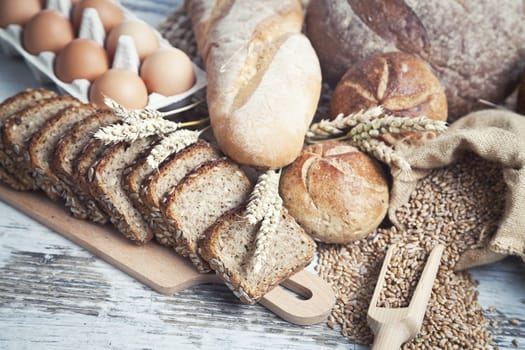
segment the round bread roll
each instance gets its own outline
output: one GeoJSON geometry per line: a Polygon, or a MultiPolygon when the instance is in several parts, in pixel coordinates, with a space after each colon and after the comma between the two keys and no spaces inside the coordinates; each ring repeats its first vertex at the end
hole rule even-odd
{"type": "Polygon", "coordinates": [[[384,172],[378,162],[351,146],[343,142],[329,141],[305,147],[298,158],[289,166],[283,170],[280,185],[280,194],[283,200],[283,204],[291,214],[314,239],[327,243],[337,243],[344,244],[361,238],[372,232],[381,223],[388,209],[389,196],[387,180],[384,172]]]}
{"type": "Polygon", "coordinates": [[[453,121],[473,110],[486,107],[478,100],[482,99],[500,104],[515,88],[525,64],[525,5],[523,1],[511,0],[494,1],[490,0],[470,0],[386,1],[372,0],[368,1],[348,0],[311,0],[307,12],[307,33],[320,59],[324,78],[334,86],[348,69],[357,62],[380,52],[400,51],[416,55],[429,63],[445,88],[449,107],[449,120],[453,121]]]}
{"type": "MultiPolygon", "coordinates": [[[[330,118],[334,119],[340,112],[345,115],[381,105],[387,114],[403,117],[419,117],[423,116],[435,120],[446,121],[448,112],[446,95],[440,82],[425,62],[412,55],[399,52],[392,52],[375,55],[356,64],[349,69],[337,85],[330,100],[330,118]]],[[[383,138],[392,145],[396,141],[390,134],[383,138]]],[[[404,133],[401,137],[412,136],[417,136],[413,133],[404,133]]]]}

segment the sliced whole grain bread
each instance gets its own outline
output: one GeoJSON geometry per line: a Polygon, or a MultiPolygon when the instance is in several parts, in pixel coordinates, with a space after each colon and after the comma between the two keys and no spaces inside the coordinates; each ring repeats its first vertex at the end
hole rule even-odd
{"type": "Polygon", "coordinates": [[[162,245],[173,246],[175,241],[167,227],[167,225],[161,210],[161,200],[188,174],[203,164],[207,162],[219,159],[222,155],[219,150],[203,140],[199,140],[198,142],[189,146],[165,160],[159,167],[158,171],[153,171],[149,177],[143,180],[140,191],[140,195],[143,213],[147,219],[154,232],[156,240],[162,245]]]}
{"type": "Polygon", "coordinates": [[[92,167],[93,171],[93,178],[89,185],[91,194],[96,198],[109,215],[111,221],[124,236],[137,244],[145,244],[153,237],[153,233],[146,221],[138,209],[134,207],[131,201],[122,187],[122,178],[124,170],[138,158],[144,155],[156,140],[156,136],[147,138],[142,138],[130,143],[122,142],[114,145],[108,148],[92,167]]]}
{"type": "Polygon", "coordinates": [[[66,200],[66,205],[75,217],[83,219],[87,218],[87,210],[75,195],[72,188],[55,175],[50,166],[50,162],[55,153],[56,146],[61,137],[75,124],[96,112],[96,108],[93,105],[84,105],[67,107],[45,123],[42,128],[33,135],[28,148],[33,169],[33,176],[38,187],[46,193],[50,198],[57,199],[61,198],[66,200]]]}
{"type": "Polygon", "coordinates": [[[192,262],[200,272],[209,272],[209,265],[197,254],[197,241],[202,238],[206,230],[221,216],[228,211],[244,203],[252,190],[252,184],[242,169],[236,163],[224,158],[219,160],[208,162],[186,176],[164,199],[161,207],[172,234],[176,242],[175,251],[181,255],[189,257],[192,262]]]}
{"type": "Polygon", "coordinates": [[[76,183],[85,191],[89,192],[89,183],[92,179],[93,176],[92,169],[90,174],[89,172],[92,166],[103,153],[110,145],[105,144],[103,141],[95,138],[91,138],[81,151],[73,162],[73,176],[76,183]]]}
{"type": "MultiPolygon", "coordinates": [[[[3,101],[0,105],[0,130],[2,129],[4,124],[15,114],[29,107],[37,101],[40,100],[56,96],[54,92],[44,89],[26,89],[3,101]]],[[[0,131],[0,180],[17,190],[26,190],[30,189],[27,185],[18,180],[11,172],[13,169],[12,159],[4,152],[2,137],[3,132],[0,131]]]]}
{"type": "Polygon", "coordinates": [[[256,272],[253,271],[251,262],[255,238],[260,224],[250,224],[246,218],[244,207],[240,207],[227,213],[217,220],[207,231],[203,239],[198,242],[199,252],[217,274],[242,302],[250,304],[255,303],[270,290],[289,277],[302,269],[312,261],[315,253],[316,245],[314,241],[299,225],[291,215],[283,208],[275,233],[271,237],[267,247],[271,250],[267,255],[260,270],[256,272]]]}
{"type": "Polygon", "coordinates": [[[5,153],[10,157],[13,162],[14,175],[31,189],[39,189],[32,175],[32,170],[29,151],[29,143],[33,135],[49,120],[66,107],[82,105],[80,101],[70,96],[59,96],[37,101],[29,107],[15,114],[4,124],[2,138],[5,153]]]}
{"type": "MultiPolygon", "coordinates": [[[[99,128],[119,122],[120,118],[109,110],[99,110],[75,125],[64,135],[58,143],[55,152],[51,165],[51,169],[58,177],[72,188],[80,202],[84,204],[88,211],[88,218],[94,222],[105,223],[108,221],[108,217],[91,195],[82,188],[77,179],[77,166],[76,161],[88,143],[93,140],[93,135],[99,128]]],[[[86,167],[79,166],[83,169],[88,169],[96,157],[92,160],[86,167]]],[[[89,157],[86,150],[86,159],[89,157]]]]}
{"type": "Polygon", "coordinates": [[[145,218],[148,209],[140,195],[141,183],[150,176],[156,169],[149,164],[147,160],[148,153],[143,156],[125,170],[122,179],[122,186],[133,204],[142,214],[145,218]]]}

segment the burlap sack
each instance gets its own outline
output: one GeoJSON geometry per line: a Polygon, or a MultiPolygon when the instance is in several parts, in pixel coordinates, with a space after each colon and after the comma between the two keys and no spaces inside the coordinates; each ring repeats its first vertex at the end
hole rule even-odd
{"type": "Polygon", "coordinates": [[[453,123],[447,132],[431,140],[420,146],[399,146],[397,150],[409,163],[412,169],[408,171],[403,171],[398,168],[392,168],[392,174],[394,178],[388,217],[396,224],[395,211],[408,201],[410,195],[415,188],[418,180],[428,174],[431,169],[444,167],[457,161],[464,151],[470,151],[487,160],[499,162],[503,168],[503,175],[507,188],[504,213],[501,222],[497,231],[484,249],[467,251],[456,266],[458,270],[494,262],[499,260],[508,255],[515,255],[521,257],[525,262],[525,117],[511,112],[499,110],[485,110],[469,114],[453,123]]]}

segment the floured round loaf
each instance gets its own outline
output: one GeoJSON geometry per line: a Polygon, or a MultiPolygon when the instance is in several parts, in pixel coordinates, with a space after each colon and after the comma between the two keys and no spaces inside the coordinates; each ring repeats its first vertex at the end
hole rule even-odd
{"type": "Polygon", "coordinates": [[[382,221],[387,211],[389,199],[388,186],[385,174],[378,162],[351,146],[343,142],[329,141],[305,147],[299,157],[288,167],[283,170],[280,185],[280,193],[284,205],[292,216],[301,224],[303,228],[317,240],[327,243],[347,243],[361,238],[372,232],[382,221]]]}
{"type": "Polygon", "coordinates": [[[311,0],[307,14],[307,33],[320,59],[325,79],[334,85],[353,64],[373,54],[391,51],[401,51],[419,56],[430,64],[445,88],[449,105],[449,120],[454,120],[472,110],[484,107],[478,100],[483,99],[499,104],[513,89],[525,64],[525,6],[522,1],[512,0],[493,1],[489,0],[474,1],[436,0],[419,1],[409,0],[382,1],[378,0],[311,0]]]}

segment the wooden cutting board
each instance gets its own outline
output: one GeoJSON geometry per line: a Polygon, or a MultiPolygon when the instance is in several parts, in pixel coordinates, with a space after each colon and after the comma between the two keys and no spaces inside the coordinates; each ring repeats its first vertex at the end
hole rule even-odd
{"type": "MultiPolygon", "coordinates": [[[[87,221],[76,219],[69,215],[63,206],[50,200],[41,192],[16,192],[0,184],[0,199],[80,246],[158,292],[163,294],[170,295],[195,285],[221,282],[214,273],[200,274],[188,260],[176,254],[173,250],[152,242],[142,246],[137,246],[127,240],[110,225],[100,225],[87,221]]],[[[310,325],[324,321],[334,305],[335,299],[332,289],[325,281],[310,272],[303,270],[291,277],[264,296],[259,303],[289,322],[301,325],[310,325]]]]}

